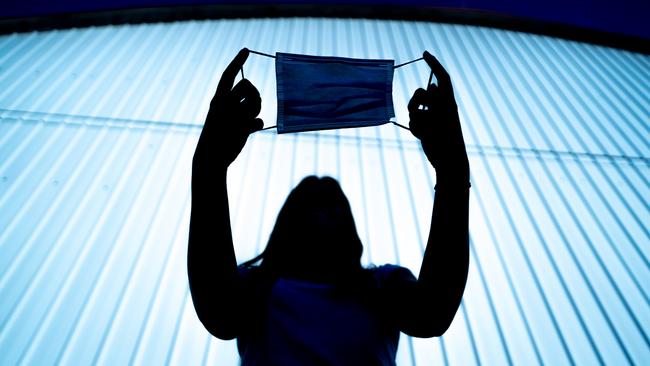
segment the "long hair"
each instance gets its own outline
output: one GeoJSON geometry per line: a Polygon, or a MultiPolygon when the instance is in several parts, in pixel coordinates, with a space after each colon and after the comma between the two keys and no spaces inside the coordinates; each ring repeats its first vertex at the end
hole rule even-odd
{"type": "Polygon", "coordinates": [[[362,271],[361,258],[363,247],[358,235],[349,203],[338,182],[330,177],[319,178],[315,176],[307,176],[290,193],[280,211],[266,247],[260,255],[246,262],[241,266],[250,267],[261,260],[259,267],[261,271],[275,278],[284,276],[318,281],[344,279],[362,271]]]}

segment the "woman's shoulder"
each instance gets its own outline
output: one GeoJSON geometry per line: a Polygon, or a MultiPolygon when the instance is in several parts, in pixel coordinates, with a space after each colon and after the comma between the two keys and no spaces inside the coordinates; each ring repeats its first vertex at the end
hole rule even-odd
{"type": "Polygon", "coordinates": [[[373,277],[378,285],[381,287],[389,286],[400,282],[409,281],[418,281],[414,275],[411,270],[405,267],[393,264],[381,264],[383,265],[369,267],[367,270],[371,272],[373,277]]]}
{"type": "MultiPolygon", "coordinates": [[[[376,288],[378,289],[399,286],[405,283],[416,282],[417,279],[409,268],[394,264],[371,265],[358,272],[359,275],[352,275],[342,284],[338,285],[344,288],[361,286],[367,288],[376,288]]],[[[256,265],[239,266],[238,272],[243,285],[248,288],[254,287],[271,288],[276,281],[275,278],[261,267],[256,265]]]]}

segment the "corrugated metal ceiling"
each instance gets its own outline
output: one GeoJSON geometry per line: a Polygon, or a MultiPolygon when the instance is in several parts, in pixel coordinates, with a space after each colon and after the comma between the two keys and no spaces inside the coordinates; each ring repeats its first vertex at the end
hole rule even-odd
{"type": "MultiPolygon", "coordinates": [[[[197,321],[188,293],[185,262],[189,201],[190,160],[212,93],[226,63],[243,46],[267,53],[284,52],[366,58],[391,58],[400,63],[420,56],[424,48],[437,55],[452,75],[473,170],[470,221],[472,259],[465,299],[450,330],[442,338],[425,340],[402,338],[398,364],[645,364],[650,358],[649,254],[650,56],[544,37],[476,27],[415,22],[296,18],[210,21],[104,27],[0,36],[0,364],[53,364],[237,364],[234,344],[213,340],[197,321]]],[[[283,135],[268,131],[254,135],[229,175],[233,225],[239,260],[245,260],[261,249],[287,192],[306,174],[330,175],[339,179],[351,202],[365,250],[364,263],[396,262],[418,272],[436,178],[409,132],[387,124],[381,127],[283,135]],[[260,231],[244,231],[243,223],[260,231]]],[[[272,60],[251,55],[244,70],[263,95],[262,117],[268,126],[275,123],[275,80],[272,60]]],[[[397,121],[407,123],[406,104],[412,91],[426,83],[429,72],[422,63],[395,70],[394,96],[397,121]]]]}

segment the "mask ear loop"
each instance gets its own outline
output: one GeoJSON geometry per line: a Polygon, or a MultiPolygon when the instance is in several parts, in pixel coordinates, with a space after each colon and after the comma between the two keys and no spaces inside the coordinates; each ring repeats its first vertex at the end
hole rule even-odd
{"type": "Polygon", "coordinates": [[[261,52],[252,50],[249,49],[249,52],[255,54],[272,58],[276,58],[277,57],[266,53],[261,52]]]}
{"type": "MultiPolygon", "coordinates": [[[[275,56],[261,52],[256,51],[252,50],[249,49],[249,52],[255,54],[271,58],[276,58],[276,56],[275,56]]],[[[271,126],[263,128],[260,130],[258,131],[262,131],[274,128],[278,127],[276,126],[278,125],[275,125],[271,126]]],[[[243,68],[242,66],[241,71],[242,78],[244,78],[243,68]]]]}
{"type": "MultiPolygon", "coordinates": [[[[392,68],[396,69],[418,61],[423,60],[423,57],[416,59],[397,65],[392,68]]],[[[410,128],[407,127],[394,121],[389,121],[393,124],[406,130],[411,131],[410,128]]],[[[431,85],[433,75],[433,71],[431,71],[428,81],[427,86],[427,90],[429,85],[431,85]]]]}
{"type": "Polygon", "coordinates": [[[416,59],[394,66],[393,69],[396,69],[407,65],[418,61],[423,60],[423,57],[416,59]]]}

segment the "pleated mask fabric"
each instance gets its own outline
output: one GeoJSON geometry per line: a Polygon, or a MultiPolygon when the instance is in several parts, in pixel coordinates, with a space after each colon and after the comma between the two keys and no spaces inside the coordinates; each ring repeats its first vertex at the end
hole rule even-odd
{"type": "Polygon", "coordinates": [[[284,53],[276,53],[276,68],[278,108],[277,123],[277,132],[282,133],[330,129],[371,126],[375,126],[390,122],[391,117],[395,117],[392,96],[392,88],[394,65],[394,60],[375,60],[303,55],[284,53]]]}

